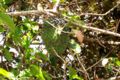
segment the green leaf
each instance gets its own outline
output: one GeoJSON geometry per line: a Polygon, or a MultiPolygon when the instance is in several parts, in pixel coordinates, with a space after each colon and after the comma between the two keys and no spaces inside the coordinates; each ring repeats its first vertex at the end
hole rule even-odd
{"type": "Polygon", "coordinates": [[[60,54],[64,52],[67,47],[69,43],[69,39],[70,40],[68,35],[64,33],[59,32],[60,30],[59,31],[57,25],[56,28],[55,28],[47,22],[45,22],[44,25],[44,27],[42,31],[42,38],[45,43],[45,45],[49,53],[53,54],[54,53],[53,48],[54,48],[57,53],[60,54]]]}
{"type": "Polygon", "coordinates": [[[44,71],[43,70],[43,74],[45,78],[45,80],[52,80],[52,79],[49,74],[48,72],[44,71]]]}
{"type": "Polygon", "coordinates": [[[15,31],[15,25],[13,21],[11,18],[9,18],[11,17],[6,14],[1,12],[0,15],[0,22],[2,22],[2,24],[7,25],[12,33],[13,32],[15,31]]]}
{"type": "Polygon", "coordinates": [[[0,4],[0,12],[5,12],[5,9],[3,4],[1,2],[0,4]]]}
{"type": "Polygon", "coordinates": [[[10,61],[12,60],[12,53],[9,52],[9,49],[5,48],[4,51],[4,55],[7,60],[10,61]]]}
{"type": "Polygon", "coordinates": [[[70,48],[76,53],[80,53],[81,52],[81,48],[79,44],[76,42],[74,42],[76,41],[72,39],[70,42],[70,48]]]}
{"type": "Polygon", "coordinates": [[[58,1],[56,0],[52,0],[53,3],[56,3],[58,1]]]}
{"type": "Polygon", "coordinates": [[[41,52],[37,53],[36,52],[36,56],[37,54],[41,57],[40,58],[46,61],[48,61],[48,57],[44,54],[41,52]]]}
{"type": "Polygon", "coordinates": [[[120,66],[120,60],[118,59],[117,58],[115,62],[117,66],[120,66]]]}
{"type": "Polygon", "coordinates": [[[13,0],[3,0],[4,4],[8,4],[13,2],[13,0]]]}
{"type": "Polygon", "coordinates": [[[19,27],[18,25],[15,31],[15,33],[16,34],[12,35],[12,38],[16,45],[22,44],[20,43],[24,40],[21,39],[22,35],[23,37],[22,33],[21,26],[19,27]]]}
{"type": "Polygon", "coordinates": [[[37,77],[39,80],[45,80],[44,76],[43,75],[42,69],[39,65],[39,67],[35,65],[31,65],[30,68],[30,70],[33,76],[37,77]]]}
{"type": "Polygon", "coordinates": [[[120,61],[116,61],[116,63],[119,67],[120,65],[120,61]]]}
{"type": "Polygon", "coordinates": [[[13,79],[14,77],[15,76],[11,73],[7,71],[2,68],[0,68],[0,75],[2,75],[8,78],[9,79],[13,79]]]}
{"type": "Polygon", "coordinates": [[[4,28],[0,26],[0,32],[3,32],[4,30],[4,28]]]}
{"type": "Polygon", "coordinates": [[[3,2],[3,0],[0,0],[0,2],[3,2]]]}
{"type": "Polygon", "coordinates": [[[28,33],[27,37],[25,34],[22,39],[22,43],[23,47],[27,48],[25,49],[29,48],[29,46],[31,42],[31,36],[28,32],[27,35],[28,33]]]}
{"type": "Polygon", "coordinates": [[[67,68],[69,69],[69,76],[70,80],[76,79],[79,80],[84,80],[82,78],[77,75],[77,71],[73,68],[71,67],[67,68]]]}

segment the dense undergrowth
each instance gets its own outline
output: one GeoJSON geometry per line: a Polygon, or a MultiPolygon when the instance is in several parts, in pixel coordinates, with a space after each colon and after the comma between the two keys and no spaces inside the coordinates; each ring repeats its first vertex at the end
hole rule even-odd
{"type": "Polygon", "coordinates": [[[59,0],[2,0],[0,2],[0,79],[5,80],[9,79],[10,80],[119,80],[120,78],[120,19],[120,1],[116,0],[59,0]]]}

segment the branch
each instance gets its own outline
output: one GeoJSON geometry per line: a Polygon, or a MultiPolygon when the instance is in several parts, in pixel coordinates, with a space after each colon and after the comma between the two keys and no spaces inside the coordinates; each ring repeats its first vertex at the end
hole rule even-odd
{"type": "Polygon", "coordinates": [[[43,14],[52,15],[57,13],[57,9],[59,5],[60,0],[57,0],[56,4],[54,5],[53,9],[49,9],[43,10],[44,9],[40,10],[39,8],[41,8],[41,4],[38,4],[38,10],[34,10],[26,11],[21,11],[11,12],[5,13],[12,16],[17,16],[22,15],[26,16],[24,15],[42,15],[43,14]]]}
{"type": "MultiPolygon", "coordinates": [[[[37,10],[23,11],[9,12],[5,14],[7,14],[13,16],[27,15],[35,15],[46,14],[50,15],[55,14],[60,14],[56,11],[59,4],[59,1],[61,0],[57,0],[56,4],[54,5],[53,9],[49,10],[45,10],[41,11],[37,10]]],[[[95,13],[81,13],[80,16],[84,15],[88,15],[99,16],[104,16],[108,14],[116,8],[120,3],[119,1],[117,4],[118,5],[116,5],[105,13],[101,14],[95,13]]]]}
{"type": "MultiPolygon", "coordinates": [[[[93,27],[87,27],[90,25],[84,25],[77,22],[70,22],[74,25],[85,29],[87,29],[100,32],[106,34],[112,35],[113,36],[120,37],[120,34],[115,32],[113,32],[106,30],[101,29],[93,27]]],[[[67,19],[67,21],[68,21],[68,20],[67,19]]]]}
{"type": "MultiPolygon", "coordinates": [[[[16,12],[10,12],[6,14],[13,16],[26,15],[38,15],[42,14],[40,15],[45,14],[50,15],[57,14],[59,14],[53,11],[54,7],[52,10],[42,10],[44,11],[36,10],[26,11],[22,11],[18,12],[20,11],[16,12]]],[[[73,22],[71,23],[77,26],[81,26],[83,28],[92,30],[101,32],[102,33],[112,35],[118,37],[120,37],[120,34],[106,30],[101,29],[92,27],[88,27],[87,25],[82,26],[84,25],[73,23],[73,22]]],[[[120,3],[118,3],[118,4],[108,11],[106,13],[102,14],[97,14],[98,16],[102,16],[106,15],[112,11],[112,9],[113,11],[115,7],[116,8],[120,3]]],[[[84,13],[86,14],[93,15],[97,15],[94,13],[84,13]]],[[[58,6],[59,1],[55,4],[58,6]]]]}
{"type": "Polygon", "coordinates": [[[105,58],[109,56],[113,51],[114,50],[116,49],[114,47],[111,51],[102,58],[100,59],[95,63],[91,66],[86,69],[87,70],[88,70],[94,67],[98,64],[105,58]]]}
{"type": "Polygon", "coordinates": [[[43,14],[52,15],[57,13],[51,10],[42,10],[44,11],[36,10],[31,10],[29,11],[21,11],[11,12],[5,13],[11,16],[16,16],[25,15],[23,16],[30,15],[42,15],[43,14]]]}
{"type": "Polygon", "coordinates": [[[106,34],[112,35],[113,36],[120,37],[120,34],[118,33],[112,32],[110,31],[97,28],[94,27],[82,26],[84,28],[96,31],[106,34]]]}
{"type": "Polygon", "coordinates": [[[120,2],[118,2],[117,5],[116,5],[106,12],[102,14],[94,13],[81,13],[80,16],[88,15],[91,16],[103,16],[107,15],[117,7],[119,6],[120,2]]]}

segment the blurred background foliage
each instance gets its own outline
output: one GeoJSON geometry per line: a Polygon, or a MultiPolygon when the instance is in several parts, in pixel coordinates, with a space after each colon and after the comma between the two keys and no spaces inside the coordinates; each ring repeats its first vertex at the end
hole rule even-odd
{"type": "Polygon", "coordinates": [[[57,10],[59,14],[53,16],[47,15],[41,14],[43,15],[30,15],[22,16],[24,15],[14,16],[10,16],[5,13],[18,11],[22,11],[37,10],[38,9],[37,5],[40,4],[42,9],[52,9],[58,0],[0,0],[0,79],[5,80],[9,79],[10,80],[108,80],[116,80],[120,79],[120,38],[110,35],[103,34],[99,32],[86,29],[74,25],[71,23],[77,23],[84,26],[84,25],[93,26],[101,29],[108,30],[113,32],[120,33],[120,6],[117,7],[108,14],[104,16],[90,15],[86,14],[82,15],[79,14],[86,13],[94,13],[103,14],[108,11],[112,8],[119,3],[118,0],[60,0],[57,10]]]}

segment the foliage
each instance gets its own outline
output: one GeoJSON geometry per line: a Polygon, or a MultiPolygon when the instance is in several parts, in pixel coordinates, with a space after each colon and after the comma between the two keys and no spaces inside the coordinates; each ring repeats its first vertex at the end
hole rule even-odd
{"type": "Polygon", "coordinates": [[[57,2],[59,0],[0,0],[0,79],[3,80],[9,79],[10,80],[67,80],[90,80],[109,79],[115,76],[120,76],[120,45],[119,43],[120,39],[111,35],[104,34],[97,31],[91,30],[84,28],[84,26],[92,26],[99,29],[108,30],[114,32],[119,33],[120,24],[119,17],[119,6],[111,11],[107,15],[103,16],[96,15],[92,14],[84,14],[87,13],[94,13],[103,14],[118,4],[117,0],[97,0],[99,1],[91,0],[60,0],[58,7],[57,12],[52,12],[51,10],[57,2]],[[49,9],[47,10],[51,12],[44,11],[42,15],[32,13],[31,15],[27,14],[28,15],[11,15],[7,13],[18,11],[22,12],[24,10],[28,11],[32,10],[36,10],[39,3],[44,10],[49,9]]]}

